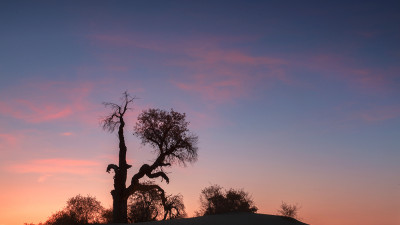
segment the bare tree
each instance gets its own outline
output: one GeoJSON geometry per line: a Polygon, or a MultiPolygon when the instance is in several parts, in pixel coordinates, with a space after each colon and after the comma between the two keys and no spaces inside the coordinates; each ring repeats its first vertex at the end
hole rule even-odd
{"type": "Polygon", "coordinates": [[[299,208],[297,204],[288,204],[284,202],[282,202],[282,203],[279,210],[278,208],[278,214],[282,216],[291,218],[295,219],[299,216],[298,215],[299,208]]]}
{"type": "Polygon", "coordinates": [[[196,161],[197,157],[197,145],[198,137],[188,130],[188,123],[186,120],[186,115],[173,111],[166,111],[158,109],[151,109],[143,111],[138,117],[138,121],[134,128],[134,135],[138,136],[141,140],[143,145],[150,145],[153,149],[157,157],[152,164],[146,164],[142,165],[137,173],[132,178],[128,187],[126,186],[127,170],[132,166],[127,164],[126,159],[127,148],[125,142],[124,132],[125,122],[124,117],[126,113],[134,99],[125,91],[120,105],[113,103],[104,103],[105,106],[111,108],[111,113],[102,121],[103,129],[113,133],[118,127],[119,149],[119,164],[109,164],[107,168],[107,173],[114,169],[114,188],[111,192],[113,199],[113,223],[127,223],[127,201],[130,195],[138,191],[143,191],[156,190],[161,197],[163,206],[167,208],[165,193],[161,187],[155,184],[147,184],[139,181],[145,176],[151,179],[162,178],[169,184],[169,178],[163,170],[164,167],[168,167],[175,163],[183,165],[196,161]]]}

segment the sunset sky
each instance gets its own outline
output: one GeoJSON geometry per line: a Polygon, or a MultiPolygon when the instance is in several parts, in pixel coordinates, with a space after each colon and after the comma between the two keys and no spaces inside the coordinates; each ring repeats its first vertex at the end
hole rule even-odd
{"type": "Polygon", "coordinates": [[[275,214],[282,201],[300,205],[300,220],[314,225],[400,225],[400,4],[396,1],[203,1],[0,1],[0,225],[19,225],[25,222],[45,222],[50,215],[64,207],[67,199],[78,194],[95,196],[106,207],[111,207],[112,174],[106,173],[107,164],[117,162],[118,136],[103,131],[98,123],[108,112],[101,102],[117,102],[125,90],[137,98],[127,118],[128,163],[132,164],[131,175],[144,163],[149,163],[154,158],[149,147],[143,146],[132,133],[137,114],[150,107],[186,112],[191,130],[199,136],[199,160],[185,168],[176,166],[169,170],[170,184],[156,180],[169,193],[183,195],[188,214],[192,217],[199,206],[199,193],[205,187],[216,183],[227,188],[242,188],[251,194],[260,213],[275,214]]]}

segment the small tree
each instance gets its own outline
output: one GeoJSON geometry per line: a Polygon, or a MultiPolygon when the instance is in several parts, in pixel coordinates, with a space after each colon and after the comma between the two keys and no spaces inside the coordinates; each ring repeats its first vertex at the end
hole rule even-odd
{"type": "Polygon", "coordinates": [[[167,197],[166,205],[164,213],[164,220],[166,219],[170,219],[183,218],[187,216],[185,209],[184,202],[183,204],[183,199],[182,195],[178,194],[179,195],[171,195],[167,197]]]}
{"type": "Polygon", "coordinates": [[[102,221],[104,224],[108,224],[112,222],[112,218],[113,212],[112,208],[108,208],[110,209],[105,209],[102,214],[102,221]]]}
{"type": "Polygon", "coordinates": [[[74,214],[63,210],[61,210],[52,215],[45,223],[45,225],[77,225],[86,224],[82,222],[84,221],[79,221],[77,217],[78,216],[74,214]]]}
{"type": "Polygon", "coordinates": [[[159,215],[161,215],[162,200],[159,194],[156,189],[152,189],[147,191],[136,191],[133,195],[129,197],[128,204],[128,218],[129,222],[134,223],[151,221],[155,221],[159,215]]]}
{"type": "Polygon", "coordinates": [[[186,216],[185,207],[183,203],[183,197],[180,195],[170,195],[165,197],[166,200],[163,206],[162,198],[156,190],[152,189],[148,191],[137,191],[129,198],[128,203],[128,218],[131,223],[154,221],[160,219],[170,219],[181,218],[186,216]]]}
{"type": "Polygon", "coordinates": [[[188,130],[188,123],[186,120],[186,115],[177,112],[171,109],[170,112],[158,109],[151,109],[143,111],[139,116],[134,130],[134,134],[141,139],[143,145],[150,145],[153,149],[157,157],[152,164],[146,164],[142,165],[137,173],[132,177],[129,187],[126,186],[127,170],[132,166],[127,164],[126,156],[127,150],[124,133],[125,123],[125,115],[134,99],[126,91],[123,95],[121,104],[109,103],[104,103],[105,106],[111,108],[111,113],[103,119],[102,123],[105,130],[112,132],[118,128],[119,150],[119,160],[118,165],[114,164],[109,164],[107,168],[107,172],[114,171],[114,188],[111,192],[113,199],[113,223],[128,223],[127,210],[127,203],[129,196],[138,191],[143,191],[156,190],[161,197],[163,206],[166,207],[166,199],[164,190],[159,186],[155,184],[148,185],[139,181],[145,177],[152,179],[161,178],[169,184],[169,178],[163,170],[165,167],[169,167],[175,163],[182,165],[196,161],[197,157],[197,145],[198,137],[188,130]]]}
{"type": "Polygon", "coordinates": [[[66,211],[77,216],[78,221],[82,221],[84,223],[99,223],[102,217],[102,212],[103,214],[104,209],[100,202],[94,197],[89,196],[89,195],[86,197],[79,195],[76,196],[71,198],[67,201],[67,206],[64,211],[66,211]]]}
{"type": "Polygon", "coordinates": [[[279,210],[278,208],[278,214],[285,217],[289,217],[295,219],[298,217],[298,213],[299,209],[298,205],[294,205],[288,204],[284,202],[282,202],[282,203],[279,210]]]}
{"type": "Polygon", "coordinates": [[[215,185],[211,186],[203,189],[201,193],[200,198],[201,207],[199,212],[197,212],[197,215],[209,215],[226,213],[235,212],[249,212],[254,213],[258,210],[248,193],[241,190],[230,189],[228,190],[223,190],[221,186],[215,185]]]}
{"type": "Polygon", "coordinates": [[[45,225],[70,225],[91,224],[98,223],[102,221],[102,216],[104,209],[99,201],[94,197],[88,196],[86,197],[79,195],[71,198],[67,201],[67,206],[63,210],[59,211],[54,214],[46,221],[45,225]]]}

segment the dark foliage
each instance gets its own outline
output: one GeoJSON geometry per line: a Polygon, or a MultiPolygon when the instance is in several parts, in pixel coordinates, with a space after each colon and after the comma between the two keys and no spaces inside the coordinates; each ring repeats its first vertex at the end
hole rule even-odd
{"type": "Polygon", "coordinates": [[[254,213],[258,210],[248,193],[241,190],[230,189],[228,190],[224,190],[219,185],[213,185],[202,190],[200,197],[201,207],[199,212],[196,213],[200,216],[235,212],[249,212],[254,213]]]}
{"type": "Polygon", "coordinates": [[[48,225],[75,225],[88,224],[86,221],[86,223],[83,221],[79,221],[78,217],[79,216],[71,212],[69,212],[62,210],[63,211],[59,211],[54,214],[47,220],[45,224],[48,225]]]}
{"type": "Polygon", "coordinates": [[[170,219],[183,218],[187,216],[186,212],[185,211],[185,207],[183,203],[183,199],[182,195],[178,194],[179,195],[172,195],[167,197],[166,207],[164,209],[164,219],[170,219]]]}
{"type": "Polygon", "coordinates": [[[278,208],[278,215],[295,219],[298,217],[298,213],[299,209],[298,205],[294,205],[288,204],[284,202],[282,202],[282,203],[279,210],[278,208]]]}
{"type": "Polygon", "coordinates": [[[170,219],[181,218],[186,216],[185,208],[183,203],[183,199],[181,195],[174,195],[166,196],[166,200],[163,205],[162,198],[155,189],[151,189],[148,191],[138,191],[133,194],[129,199],[128,210],[128,218],[131,223],[154,221],[162,219],[170,219]]]}
{"type": "Polygon", "coordinates": [[[84,197],[80,195],[70,198],[67,202],[67,206],[63,210],[59,211],[54,214],[46,221],[45,225],[73,225],[90,224],[94,224],[99,223],[103,221],[103,215],[104,209],[99,201],[97,201],[95,197],[88,196],[84,197]]]}
{"type": "Polygon", "coordinates": [[[140,222],[155,221],[161,213],[161,197],[155,189],[151,189],[148,191],[137,191],[129,198],[128,203],[128,216],[129,222],[134,223],[140,222]]]}
{"type": "Polygon", "coordinates": [[[163,163],[172,163],[177,162],[184,165],[188,162],[194,162],[197,158],[197,145],[198,137],[195,135],[189,132],[188,127],[189,122],[187,122],[185,113],[179,113],[171,109],[170,112],[158,109],[150,109],[144,111],[139,115],[138,120],[134,129],[137,136],[141,139],[143,144],[150,144],[155,150],[157,155],[159,156],[163,155],[163,163]]]}
{"type": "Polygon", "coordinates": [[[102,215],[102,221],[104,224],[108,224],[112,222],[113,211],[112,208],[107,209],[103,210],[102,215]]]}

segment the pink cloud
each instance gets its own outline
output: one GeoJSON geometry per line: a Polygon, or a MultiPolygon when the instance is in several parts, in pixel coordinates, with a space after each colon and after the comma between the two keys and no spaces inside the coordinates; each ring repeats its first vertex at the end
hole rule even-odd
{"type": "Polygon", "coordinates": [[[283,60],[278,58],[262,56],[253,56],[237,50],[225,50],[217,46],[213,46],[208,48],[190,48],[182,50],[187,53],[187,55],[197,60],[197,63],[208,64],[221,63],[238,64],[242,64],[250,66],[259,65],[272,65],[279,66],[287,63],[283,60]]]}
{"type": "Polygon", "coordinates": [[[65,132],[60,134],[63,136],[71,136],[74,134],[71,132],[65,132]]]}
{"type": "Polygon", "coordinates": [[[37,180],[37,182],[41,183],[47,180],[48,178],[53,176],[54,175],[46,174],[45,175],[41,175],[37,180]]]}
{"type": "MultiPolygon", "coordinates": [[[[245,96],[256,86],[262,82],[274,80],[283,82],[289,84],[293,84],[292,80],[285,73],[284,67],[287,63],[284,59],[268,56],[255,56],[243,50],[222,48],[222,44],[228,42],[232,43],[243,41],[243,38],[221,37],[195,37],[190,39],[176,40],[170,40],[157,37],[153,38],[148,36],[143,36],[135,34],[128,34],[124,35],[95,35],[88,37],[103,48],[113,47],[128,48],[132,49],[139,48],[146,49],[157,52],[168,53],[173,53],[182,57],[166,59],[163,63],[169,66],[177,66],[185,68],[185,77],[181,77],[177,76],[170,79],[171,83],[183,91],[198,95],[205,99],[218,102],[231,101],[240,96],[245,96]]],[[[105,61],[109,62],[115,57],[107,57],[111,59],[105,61]]]]}
{"type": "Polygon", "coordinates": [[[55,105],[47,105],[40,103],[36,102],[34,103],[30,101],[22,99],[16,99],[15,101],[6,103],[1,103],[0,112],[10,115],[16,118],[35,123],[63,118],[68,116],[73,112],[69,106],[64,107],[55,105]]]}
{"type": "MultiPolygon", "coordinates": [[[[126,48],[133,50],[140,48],[163,53],[174,54],[178,56],[166,59],[160,63],[170,66],[178,66],[184,69],[185,76],[176,76],[170,79],[171,83],[183,91],[198,95],[207,100],[220,102],[227,101],[232,101],[238,97],[246,95],[256,88],[267,88],[271,83],[280,82],[288,85],[310,87],[311,85],[301,81],[302,77],[294,77],[291,68],[309,69],[314,70],[323,76],[343,82],[352,89],[359,91],[367,91],[384,92],[391,86],[392,80],[399,72],[399,68],[388,68],[382,69],[370,68],[355,58],[338,54],[322,52],[298,53],[292,56],[278,57],[271,55],[255,55],[242,48],[225,48],[225,43],[240,43],[257,40],[257,38],[245,38],[197,36],[178,40],[149,35],[131,34],[122,33],[114,35],[93,35],[89,38],[103,48],[115,47],[126,48]]],[[[112,56],[105,61],[111,61],[116,57],[112,56]]],[[[117,67],[121,65],[118,63],[110,63],[117,67]]],[[[366,36],[372,35],[369,32],[366,36]]]]}
{"type": "Polygon", "coordinates": [[[372,105],[368,107],[365,107],[361,109],[355,109],[357,103],[348,102],[348,103],[342,105],[335,108],[335,115],[339,117],[335,119],[337,123],[340,127],[345,127],[352,126],[354,122],[359,123],[357,122],[368,123],[376,123],[397,118],[400,118],[400,105],[372,105]]]}
{"type": "Polygon", "coordinates": [[[371,109],[357,112],[354,116],[355,118],[359,118],[362,120],[369,122],[375,122],[387,120],[396,118],[400,117],[400,106],[396,105],[392,106],[384,106],[378,107],[371,109]]]}
{"type": "Polygon", "coordinates": [[[303,55],[302,59],[299,64],[304,67],[319,71],[324,76],[346,83],[350,88],[358,91],[377,92],[384,92],[391,91],[393,83],[392,80],[400,72],[399,68],[387,68],[383,69],[371,68],[367,65],[364,65],[353,58],[335,54],[317,53],[318,54],[307,55],[303,55]]]}
{"type": "Polygon", "coordinates": [[[200,94],[205,99],[219,102],[230,101],[248,94],[252,89],[256,87],[261,83],[268,81],[280,81],[286,83],[291,83],[291,79],[287,77],[282,68],[286,63],[283,59],[268,57],[256,57],[237,51],[231,51],[219,49],[215,47],[212,49],[191,49],[186,52],[191,60],[175,61],[171,63],[177,65],[185,67],[193,74],[187,78],[181,78],[173,80],[172,83],[182,90],[189,92],[200,94]]]}
{"type": "Polygon", "coordinates": [[[97,161],[85,160],[65,159],[57,158],[52,158],[54,159],[49,159],[33,160],[8,166],[8,171],[18,173],[33,173],[44,174],[41,176],[46,176],[63,173],[70,174],[82,175],[89,174],[97,172],[97,167],[101,164],[97,161]]]}
{"type": "MultiPolygon", "coordinates": [[[[149,39],[149,37],[142,36],[137,34],[133,35],[110,35],[99,34],[95,35],[92,35],[88,36],[88,38],[98,44],[99,44],[103,47],[114,46],[136,48],[141,48],[153,50],[158,51],[165,51],[165,50],[170,48],[171,44],[165,45],[167,44],[160,40],[155,40],[149,39]]],[[[175,46],[176,48],[176,43],[175,46]]]]}
{"type": "Polygon", "coordinates": [[[242,96],[245,94],[245,82],[242,81],[243,78],[239,76],[218,76],[214,77],[211,75],[202,74],[198,74],[193,77],[191,81],[185,82],[180,82],[172,81],[177,87],[183,90],[190,92],[198,93],[206,99],[212,100],[217,102],[230,101],[232,98],[242,96]]]}
{"type": "Polygon", "coordinates": [[[11,134],[4,133],[0,133],[0,140],[1,140],[9,145],[15,145],[17,140],[17,137],[11,134]]]}
{"type": "MultiPolygon", "coordinates": [[[[91,113],[87,113],[95,108],[88,98],[92,91],[94,86],[92,83],[79,83],[79,84],[68,82],[28,82],[30,83],[18,86],[18,90],[24,90],[14,94],[10,94],[11,98],[0,100],[0,114],[1,114],[31,123],[40,123],[49,121],[71,119],[77,119],[84,122],[89,121],[86,114],[93,114],[91,113]]],[[[15,89],[10,88],[9,93],[14,91],[15,89]]]]}

